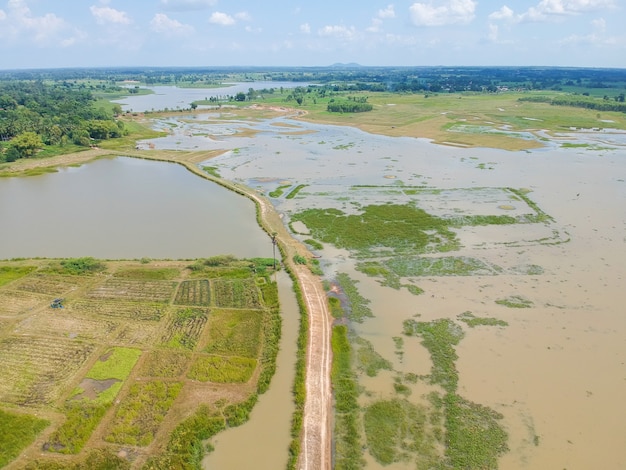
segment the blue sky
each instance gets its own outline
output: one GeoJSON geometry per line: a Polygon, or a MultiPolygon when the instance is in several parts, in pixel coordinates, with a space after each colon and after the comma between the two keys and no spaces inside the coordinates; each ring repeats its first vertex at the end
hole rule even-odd
{"type": "Polygon", "coordinates": [[[417,66],[440,65],[540,65],[551,66],[626,67],[626,0],[410,0],[406,1],[374,0],[305,0],[0,0],[0,69],[23,68],[118,66],[227,66],[231,65],[282,66],[319,66],[353,62],[365,65],[396,65],[417,66]]]}

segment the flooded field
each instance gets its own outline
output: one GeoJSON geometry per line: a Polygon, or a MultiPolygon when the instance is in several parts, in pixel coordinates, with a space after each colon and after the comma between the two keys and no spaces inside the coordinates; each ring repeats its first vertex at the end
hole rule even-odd
{"type": "MultiPolygon", "coordinates": [[[[626,447],[626,410],[619,404],[626,393],[626,318],[622,311],[626,256],[626,148],[621,134],[608,136],[572,131],[540,150],[520,152],[435,146],[423,139],[378,137],[351,128],[310,124],[284,116],[264,121],[233,119],[226,110],[155,122],[155,127],[170,129],[170,136],[141,143],[159,148],[228,149],[227,153],[206,163],[226,179],[240,182],[269,195],[295,236],[303,240],[324,236],[301,222],[289,225],[291,220],[306,209],[337,209],[339,218],[362,214],[366,207],[384,204],[410,204],[448,223],[457,243],[453,251],[410,252],[340,249],[324,241],[316,250],[327,280],[334,282],[339,274],[349,275],[374,316],[349,325],[354,333],[368,343],[389,366],[370,375],[360,371],[361,405],[366,407],[397,397],[419,406],[428,406],[427,396],[435,387],[423,378],[430,373],[433,358],[418,336],[406,336],[407,324],[449,321],[460,333],[454,365],[458,379],[454,393],[464,401],[494,412],[499,426],[508,434],[507,451],[498,457],[498,467],[507,470],[543,468],[587,469],[592,468],[620,469],[626,467],[626,457],[619,449],[626,447]],[[240,136],[242,128],[255,138],[240,136]],[[471,318],[482,319],[474,327],[471,318]]],[[[416,455],[408,451],[387,468],[415,468],[416,455]]],[[[384,468],[367,447],[366,468],[384,468]]]]}

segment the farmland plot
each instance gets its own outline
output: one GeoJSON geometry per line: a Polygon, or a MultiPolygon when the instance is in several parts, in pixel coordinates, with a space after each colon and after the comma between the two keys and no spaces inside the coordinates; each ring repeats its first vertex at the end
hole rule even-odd
{"type": "Polygon", "coordinates": [[[107,319],[85,318],[78,317],[60,309],[47,309],[32,315],[18,324],[15,329],[15,333],[34,335],[51,335],[60,336],[73,339],[89,339],[101,342],[108,340],[114,330],[119,326],[118,322],[107,319]]]}
{"type": "Polygon", "coordinates": [[[204,306],[210,306],[210,284],[208,280],[200,279],[198,280],[184,280],[179,286],[174,303],[181,305],[204,306]]]}
{"type": "Polygon", "coordinates": [[[95,347],[91,344],[83,342],[48,337],[12,336],[0,341],[0,401],[23,405],[34,405],[49,404],[56,400],[67,383],[86,360],[95,347]]]}
{"type": "Polygon", "coordinates": [[[10,291],[0,291],[0,316],[15,316],[26,313],[40,307],[42,307],[52,301],[53,298],[37,294],[18,291],[10,291]]]}
{"type": "Polygon", "coordinates": [[[159,281],[135,280],[120,278],[109,278],[102,284],[89,291],[87,297],[94,299],[111,299],[131,301],[165,302],[169,302],[178,283],[170,281],[159,281]]]}
{"type": "Polygon", "coordinates": [[[68,305],[69,310],[86,316],[95,317],[104,317],[140,321],[158,321],[167,308],[161,303],[138,302],[132,301],[101,300],[89,299],[81,299],[74,302],[70,302],[68,305]]]}
{"type": "Polygon", "coordinates": [[[263,325],[263,312],[252,310],[216,310],[211,315],[209,319],[208,336],[207,344],[204,349],[206,353],[227,356],[236,356],[252,358],[257,357],[259,351],[262,323],[263,325]]]}
{"type": "Polygon", "coordinates": [[[261,308],[258,289],[253,279],[217,279],[212,281],[215,293],[215,303],[217,307],[232,308],[261,308]]]}
{"type": "Polygon", "coordinates": [[[208,310],[196,308],[176,308],[169,317],[165,325],[161,339],[162,344],[167,347],[182,348],[190,350],[194,349],[201,335],[207,320],[208,314],[208,310]]]}
{"type": "Polygon", "coordinates": [[[154,345],[155,339],[159,337],[162,326],[158,322],[136,321],[125,321],[115,334],[114,343],[126,346],[139,347],[150,347],[154,345]]]}
{"type": "Polygon", "coordinates": [[[176,378],[184,374],[191,359],[191,353],[184,351],[179,351],[155,349],[151,352],[139,371],[139,376],[143,377],[166,378],[176,378]]]}
{"type": "Polygon", "coordinates": [[[13,287],[18,290],[55,296],[59,297],[73,291],[90,281],[90,278],[75,276],[63,276],[55,275],[35,274],[29,276],[13,287]]]}

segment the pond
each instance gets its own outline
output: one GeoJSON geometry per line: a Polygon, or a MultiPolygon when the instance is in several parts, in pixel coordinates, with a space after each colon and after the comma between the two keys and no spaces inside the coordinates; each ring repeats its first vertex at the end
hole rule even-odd
{"type": "Polygon", "coordinates": [[[26,178],[8,178],[0,181],[0,219],[3,225],[0,246],[0,259],[20,257],[74,257],[89,256],[108,259],[136,259],[144,257],[155,258],[184,259],[214,256],[220,254],[232,254],[238,257],[272,257],[272,242],[257,224],[255,206],[251,201],[207,180],[197,177],[180,165],[123,157],[103,159],[75,168],[60,169],[58,173],[26,178]]]}

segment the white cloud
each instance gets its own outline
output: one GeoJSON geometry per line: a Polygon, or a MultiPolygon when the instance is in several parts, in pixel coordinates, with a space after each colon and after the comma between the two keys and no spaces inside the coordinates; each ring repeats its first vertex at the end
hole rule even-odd
{"type": "Polygon", "coordinates": [[[120,24],[129,24],[133,21],[127,16],[126,12],[121,11],[108,7],[103,7],[91,6],[90,10],[92,14],[95,18],[98,24],[105,24],[109,23],[120,24]]]}
{"type": "Polygon", "coordinates": [[[341,39],[350,40],[354,39],[356,35],[356,31],[354,27],[348,27],[341,25],[328,25],[318,30],[319,36],[333,37],[341,39]]]}
{"type": "Polygon", "coordinates": [[[520,14],[516,14],[506,5],[499,10],[490,14],[489,18],[493,20],[503,20],[515,22],[541,22],[555,20],[568,16],[577,15],[581,13],[615,8],[616,4],[615,0],[541,0],[537,5],[529,8],[524,12],[520,14]]]}
{"type": "Polygon", "coordinates": [[[252,17],[251,16],[248,12],[244,11],[235,14],[235,18],[242,21],[252,21],[252,17]]]}
{"type": "Polygon", "coordinates": [[[0,31],[0,38],[4,38],[27,42],[33,42],[39,45],[46,46],[53,46],[67,39],[65,36],[75,34],[70,25],[62,18],[52,13],[48,13],[41,16],[33,16],[32,13],[25,0],[9,0],[7,3],[7,11],[0,10],[0,20],[7,23],[0,31]]]}
{"type": "Polygon", "coordinates": [[[417,26],[439,26],[451,24],[465,24],[470,22],[474,19],[477,2],[473,0],[447,0],[433,5],[433,2],[425,3],[416,2],[409,8],[412,22],[417,26]]]}
{"type": "Polygon", "coordinates": [[[218,0],[160,0],[160,5],[163,9],[171,11],[176,11],[197,10],[206,9],[216,4],[218,0]]]}
{"type": "Polygon", "coordinates": [[[379,10],[378,13],[378,17],[382,19],[391,18],[395,18],[395,13],[394,6],[395,5],[391,4],[384,9],[379,10]]]}
{"type": "Polygon", "coordinates": [[[311,30],[310,25],[307,23],[303,23],[305,24],[301,24],[299,28],[302,33],[306,34],[310,34],[311,30]]]}
{"type": "Polygon", "coordinates": [[[489,24],[489,28],[488,39],[492,42],[498,42],[499,31],[499,27],[498,26],[493,24],[489,24]]]}
{"type": "Polygon", "coordinates": [[[225,13],[221,12],[214,12],[209,19],[209,23],[218,24],[224,26],[229,26],[235,24],[235,19],[231,16],[225,13]]]}
{"type": "Polygon", "coordinates": [[[509,6],[503,5],[500,10],[494,12],[489,15],[489,19],[496,20],[508,20],[513,19],[515,15],[513,10],[508,7],[509,6]]]}
{"type": "Polygon", "coordinates": [[[184,24],[174,19],[169,18],[167,15],[161,13],[157,13],[150,22],[151,29],[155,32],[172,36],[188,35],[194,33],[194,28],[190,25],[184,24]]]}

